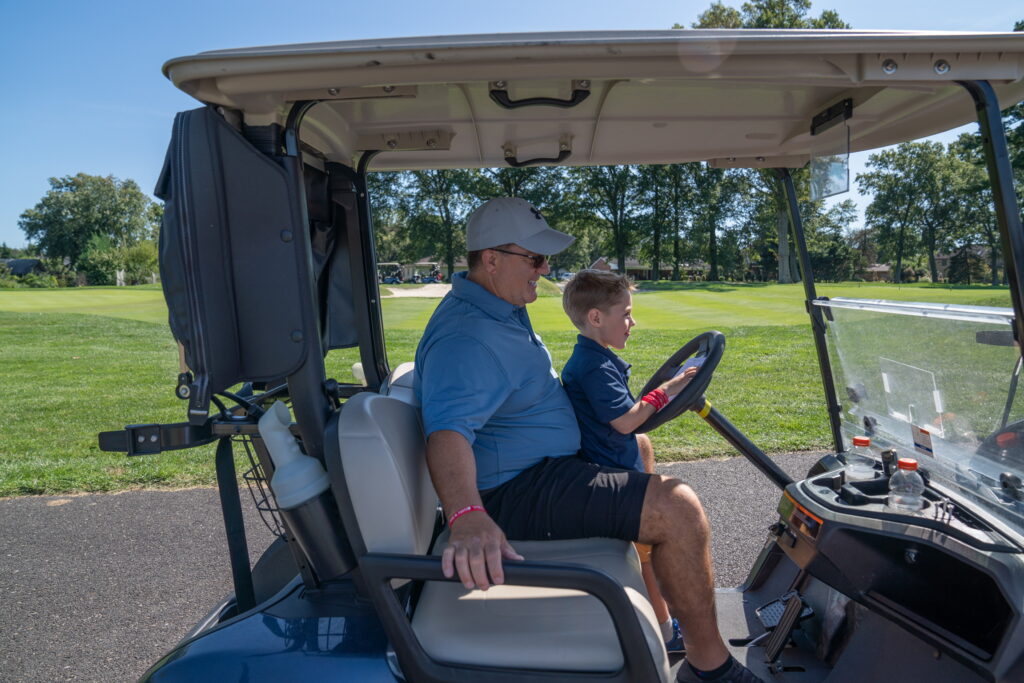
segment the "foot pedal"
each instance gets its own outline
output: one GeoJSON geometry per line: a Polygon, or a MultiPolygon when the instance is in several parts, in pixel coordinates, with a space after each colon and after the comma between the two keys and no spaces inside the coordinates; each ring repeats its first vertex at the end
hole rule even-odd
{"type": "Polygon", "coordinates": [[[757,610],[758,615],[765,624],[765,618],[761,617],[761,612],[770,606],[785,600],[784,606],[771,634],[765,645],[765,661],[773,674],[780,672],[779,661],[781,653],[787,644],[795,626],[805,612],[809,609],[803,602],[799,594],[793,591],[779,599],[757,610]]]}
{"type": "MultiPolygon", "coordinates": [[[[755,609],[755,613],[766,631],[774,630],[782,618],[787,602],[792,596],[796,594],[796,591],[790,591],[778,599],[761,606],[755,609]]],[[[803,609],[799,616],[799,621],[813,614],[813,609],[805,604],[803,609]]]]}

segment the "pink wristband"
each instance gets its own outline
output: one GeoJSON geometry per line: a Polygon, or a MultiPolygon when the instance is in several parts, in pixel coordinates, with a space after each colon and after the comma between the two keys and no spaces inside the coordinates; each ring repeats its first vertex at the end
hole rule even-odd
{"type": "Polygon", "coordinates": [[[448,526],[451,527],[455,521],[464,515],[473,512],[483,512],[485,511],[483,507],[479,505],[470,505],[457,511],[450,516],[448,520],[448,526]]]}

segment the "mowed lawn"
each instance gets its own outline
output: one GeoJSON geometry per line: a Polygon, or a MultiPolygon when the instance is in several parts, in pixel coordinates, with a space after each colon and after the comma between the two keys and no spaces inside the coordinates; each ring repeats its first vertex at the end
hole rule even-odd
{"type": "MultiPolygon", "coordinates": [[[[0,290],[0,381],[4,396],[0,421],[0,496],[133,488],[208,485],[214,483],[213,446],[131,459],[98,451],[96,433],[134,423],[184,421],[186,405],[172,395],[177,375],[177,350],[166,323],[166,308],[158,285],[127,288],[83,288],[59,290],[0,290]]],[[[828,447],[828,434],[819,376],[800,286],[716,283],[641,283],[634,305],[638,326],[622,356],[633,365],[633,387],[636,392],[660,363],[690,337],[710,328],[726,333],[728,348],[707,395],[721,411],[767,453],[828,447]]],[[[820,295],[1007,306],[1010,298],[1005,288],[851,284],[818,286],[820,295]]],[[[696,416],[689,413],[652,434],[660,461],[732,455],[734,451],[696,416]]],[[[418,338],[438,300],[408,297],[383,299],[390,365],[412,360],[418,338]]],[[[540,298],[529,310],[535,327],[550,349],[557,370],[562,369],[576,338],[556,296],[540,298]]],[[[329,354],[328,375],[351,382],[350,366],[357,356],[353,349],[329,354]]]]}

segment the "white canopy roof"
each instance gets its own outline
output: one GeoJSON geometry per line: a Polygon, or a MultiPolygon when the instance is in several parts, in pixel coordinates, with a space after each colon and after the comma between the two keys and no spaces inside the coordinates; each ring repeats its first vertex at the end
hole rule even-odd
{"type": "Polygon", "coordinates": [[[674,30],[670,31],[555,33],[455,36],[307,44],[206,52],[169,61],[163,70],[176,86],[202,101],[239,111],[250,126],[284,122],[293,101],[318,100],[302,124],[302,141],[326,159],[349,164],[366,149],[388,150],[373,161],[373,169],[501,166],[510,157],[519,160],[565,156],[564,164],[672,163],[707,159],[721,166],[801,166],[814,154],[831,152],[837,134],[810,135],[811,118],[837,103],[852,99],[853,115],[848,121],[851,151],[871,149],[932,134],[975,120],[973,101],[955,81],[984,79],[993,83],[1003,108],[1024,99],[1024,33],[991,34],[781,30],[674,30]],[[568,100],[575,94],[581,101],[573,107],[541,106],[506,108],[497,101],[541,97],[568,100]]]}

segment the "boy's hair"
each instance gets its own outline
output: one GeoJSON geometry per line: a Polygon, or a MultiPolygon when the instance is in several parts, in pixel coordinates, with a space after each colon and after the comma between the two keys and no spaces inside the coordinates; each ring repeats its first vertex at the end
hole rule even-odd
{"type": "Polygon", "coordinates": [[[566,313],[575,326],[582,330],[589,311],[596,308],[602,311],[606,311],[630,292],[635,291],[635,287],[631,279],[626,275],[594,269],[585,269],[578,272],[565,286],[562,299],[563,307],[566,313]]]}

